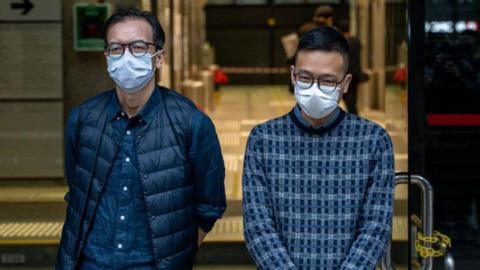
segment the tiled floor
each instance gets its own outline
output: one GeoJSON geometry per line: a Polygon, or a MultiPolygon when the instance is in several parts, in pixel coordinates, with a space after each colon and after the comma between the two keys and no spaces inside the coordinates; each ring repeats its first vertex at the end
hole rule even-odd
{"type": "Polygon", "coordinates": [[[227,193],[227,197],[232,200],[241,200],[241,178],[243,162],[243,157],[247,139],[251,129],[256,125],[274,117],[280,116],[290,111],[295,104],[293,97],[283,86],[232,86],[230,87],[224,87],[220,93],[216,93],[216,106],[214,111],[209,114],[215,124],[222,148],[226,167],[227,174],[225,180],[227,193]]]}

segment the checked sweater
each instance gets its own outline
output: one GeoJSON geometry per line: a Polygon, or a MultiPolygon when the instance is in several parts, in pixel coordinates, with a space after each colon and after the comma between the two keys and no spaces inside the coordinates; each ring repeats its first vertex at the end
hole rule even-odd
{"type": "Polygon", "coordinates": [[[391,236],[391,228],[394,192],[394,164],[392,144],[387,132],[377,124],[340,110],[335,119],[326,126],[316,129],[305,125],[292,110],[289,114],[269,121],[254,128],[249,137],[244,161],[243,192],[244,231],[248,249],[257,265],[261,269],[372,270],[379,261],[391,236]]]}

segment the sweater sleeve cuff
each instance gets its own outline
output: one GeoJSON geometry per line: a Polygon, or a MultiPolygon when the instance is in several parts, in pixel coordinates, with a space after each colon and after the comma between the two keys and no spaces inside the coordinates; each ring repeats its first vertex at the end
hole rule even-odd
{"type": "Polygon", "coordinates": [[[204,232],[208,233],[212,229],[214,225],[217,220],[218,219],[207,218],[203,218],[199,217],[198,222],[199,226],[204,232]]]}

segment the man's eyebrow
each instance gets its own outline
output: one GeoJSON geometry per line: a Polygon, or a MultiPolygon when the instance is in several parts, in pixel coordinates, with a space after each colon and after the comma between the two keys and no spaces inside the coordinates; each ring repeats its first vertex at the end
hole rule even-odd
{"type": "Polygon", "coordinates": [[[302,74],[309,75],[313,77],[320,78],[331,78],[335,79],[338,77],[334,74],[322,74],[318,76],[316,76],[312,73],[306,70],[304,70],[300,69],[297,73],[298,74],[302,74]]]}
{"type": "Polygon", "coordinates": [[[320,78],[337,79],[337,76],[332,74],[325,74],[318,76],[320,78]]]}
{"type": "Polygon", "coordinates": [[[314,75],[310,72],[306,70],[300,69],[299,69],[297,73],[297,74],[302,73],[303,74],[312,75],[312,76],[314,75]]]}
{"type": "Polygon", "coordinates": [[[150,42],[143,39],[136,39],[138,40],[134,40],[129,42],[124,43],[119,41],[112,41],[107,44],[109,44],[113,43],[122,44],[129,44],[134,43],[139,41],[147,43],[152,43],[154,42],[150,42]]]}

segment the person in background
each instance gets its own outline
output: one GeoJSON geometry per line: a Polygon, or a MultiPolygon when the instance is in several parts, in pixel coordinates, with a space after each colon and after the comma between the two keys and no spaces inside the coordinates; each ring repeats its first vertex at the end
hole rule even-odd
{"type": "MultiPolygon", "coordinates": [[[[297,45],[298,43],[298,38],[302,36],[305,33],[317,27],[322,26],[333,26],[333,8],[329,5],[321,5],[316,8],[312,20],[301,25],[297,33],[297,45]]],[[[286,61],[289,66],[293,65],[294,61],[294,57],[289,56],[286,61]]],[[[289,90],[292,94],[294,91],[293,87],[289,82],[289,90]]]]}
{"type": "Polygon", "coordinates": [[[347,91],[353,75],[349,74],[348,43],[343,35],[331,27],[322,26],[305,33],[300,39],[294,63],[290,68],[291,81],[294,86],[297,104],[289,113],[254,127],[249,136],[244,160],[243,181],[243,199],[244,233],[247,247],[259,269],[373,270],[377,265],[391,237],[391,231],[394,191],[394,163],[392,143],[385,129],[374,123],[339,109],[338,103],[347,91]]]}
{"type": "Polygon", "coordinates": [[[161,69],[164,60],[163,49],[165,34],[158,20],[152,13],[131,9],[122,9],[113,14],[104,25],[105,55],[109,74],[115,84],[115,88],[91,98],[71,111],[66,127],[65,144],[65,169],[69,190],[65,197],[68,206],[57,258],[56,269],[91,269],[191,269],[196,250],[226,208],[224,184],[224,164],[218,139],[212,121],[189,100],[174,91],[156,84],[155,71],[161,69]]]}
{"type": "Polygon", "coordinates": [[[357,104],[358,88],[359,83],[364,81],[367,79],[365,74],[362,73],[361,67],[360,56],[361,44],[358,38],[352,35],[350,31],[350,24],[348,20],[342,20],[339,26],[339,31],[343,34],[346,39],[348,43],[349,49],[349,64],[348,73],[352,75],[352,80],[351,80],[348,92],[343,97],[348,111],[353,114],[358,114],[357,104]]]}
{"type": "MultiPolygon", "coordinates": [[[[295,49],[298,45],[298,37],[300,37],[307,32],[314,29],[314,28],[318,27],[316,23],[311,22],[307,22],[303,24],[300,27],[296,36],[295,49]]],[[[294,63],[295,59],[293,54],[291,57],[287,58],[287,63],[288,67],[295,64],[294,63]]],[[[289,91],[292,93],[294,93],[294,88],[293,86],[290,82],[288,83],[289,91]]]]}
{"type": "Polygon", "coordinates": [[[317,7],[314,13],[313,20],[313,22],[317,24],[317,26],[333,26],[333,16],[334,12],[332,7],[329,5],[322,5],[318,7],[317,7]]]}

